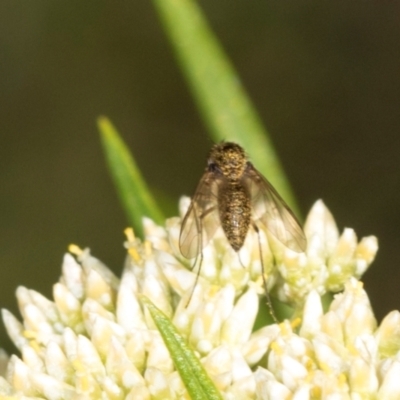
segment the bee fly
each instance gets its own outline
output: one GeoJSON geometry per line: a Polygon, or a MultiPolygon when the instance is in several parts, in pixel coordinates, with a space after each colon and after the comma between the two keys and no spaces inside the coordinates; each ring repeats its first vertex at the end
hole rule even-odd
{"type": "Polygon", "coordinates": [[[259,234],[259,227],[263,226],[277,239],[287,247],[296,252],[303,252],[306,247],[306,239],[303,231],[297,219],[287,205],[267,179],[261,175],[247,159],[244,149],[236,143],[228,142],[222,142],[213,146],[209,154],[207,167],[198,185],[182,223],[179,241],[180,251],[185,258],[191,259],[200,257],[200,265],[195,284],[196,285],[200,270],[203,256],[202,250],[212,238],[217,228],[221,226],[230,245],[235,252],[239,252],[243,245],[250,227],[256,231],[258,238],[263,280],[269,309],[272,317],[276,319],[270,300],[265,279],[261,245],[259,234]]]}

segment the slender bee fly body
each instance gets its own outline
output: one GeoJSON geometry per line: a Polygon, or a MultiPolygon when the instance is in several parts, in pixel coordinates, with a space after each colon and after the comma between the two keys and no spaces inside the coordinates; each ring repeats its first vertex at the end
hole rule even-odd
{"type": "MultiPolygon", "coordinates": [[[[247,158],[244,150],[240,145],[230,142],[222,142],[212,147],[209,154],[207,167],[198,185],[182,223],[179,240],[180,251],[185,258],[197,260],[200,256],[199,271],[195,281],[196,285],[201,266],[203,249],[212,238],[220,225],[228,242],[235,252],[239,252],[245,241],[248,231],[252,226],[258,236],[260,254],[262,258],[262,252],[259,234],[259,228],[264,227],[279,241],[287,247],[296,252],[304,252],[307,242],[302,228],[293,213],[268,180],[262,176],[247,158]]],[[[268,304],[272,317],[276,320],[269,297],[264,274],[264,268],[261,258],[263,280],[268,304]]]]}

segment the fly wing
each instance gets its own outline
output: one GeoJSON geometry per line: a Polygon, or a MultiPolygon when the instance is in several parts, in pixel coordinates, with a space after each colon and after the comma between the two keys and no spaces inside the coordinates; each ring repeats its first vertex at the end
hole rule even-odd
{"type": "Polygon", "coordinates": [[[304,252],[307,245],[307,240],[298,220],[288,206],[280,196],[270,182],[264,177],[249,163],[242,179],[245,186],[248,190],[251,199],[253,218],[254,223],[260,221],[268,230],[273,236],[290,249],[297,252],[304,252]]]}
{"type": "Polygon", "coordinates": [[[180,251],[184,257],[189,259],[197,257],[212,237],[213,237],[216,230],[220,225],[218,211],[218,193],[219,187],[222,181],[211,172],[206,172],[201,179],[187,211],[182,222],[179,240],[180,251]]]}

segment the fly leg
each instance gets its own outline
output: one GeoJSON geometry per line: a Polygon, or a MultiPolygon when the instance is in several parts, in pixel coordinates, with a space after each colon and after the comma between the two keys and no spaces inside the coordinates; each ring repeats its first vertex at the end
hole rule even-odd
{"type": "Polygon", "coordinates": [[[263,261],[262,247],[261,244],[259,229],[255,223],[253,222],[252,224],[254,229],[257,234],[259,248],[259,252],[261,264],[261,268],[263,283],[264,288],[265,292],[267,305],[271,316],[275,322],[275,323],[279,323],[274,311],[269,293],[267,286],[263,261]]]}
{"type": "MultiPolygon", "coordinates": [[[[199,248],[201,249],[200,254],[199,267],[196,276],[194,284],[187,302],[185,308],[187,308],[192,298],[195,289],[197,285],[200,273],[203,260],[203,243],[201,243],[200,244],[199,248]]],[[[202,242],[203,240],[203,232],[202,219],[210,213],[214,211],[216,207],[211,207],[203,212],[199,217],[198,220],[198,231],[202,233],[199,236],[199,240],[202,242]]],[[[199,255],[197,255],[195,259],[195,261],[192,267],[192,269],[196,266],[198,257],[199,255]]]]}

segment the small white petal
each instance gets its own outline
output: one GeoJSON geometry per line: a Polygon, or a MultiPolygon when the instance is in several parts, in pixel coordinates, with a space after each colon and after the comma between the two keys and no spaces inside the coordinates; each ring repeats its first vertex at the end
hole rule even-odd
{"type": "Polygon", "coordinates": [[[212,350],[206,357],[201,360],[206,370],[209,375],[213,380],[220,390],[226,390],[232,382],[232,362],[233,356],[229,347],[222,345],[212,350]]]}
{"type": "Polygon", "coordinates": [[[244,344],[242,348],[242,352],[248,363],[251,366],[255,365],[264,355],[267,351],[270,344],[273,340],[275,340],[280,331],[278,325],[274,324],[275,325],[270,325],[260,329],[252,334],[249,340],[244,344]]]}
{"type": "Polygon", "coordinates": [[[55,303],[49,300],[45,297],[39,293],[33,290],[29,290],[29,293],[33,303],[38,307],[45,316],[47,320],[53,324],[55,324],[59,322],[59,314],[56,307],[55,303]]]}
{"type": "Polygon", "coordinates": [[[149,331],[148,338],[146,344],[146,349],[148,353],[146,362],[147,368],[153,367],[160,371],[167,373],[171,373],[174,369],[172,360],[162,338],[161,337],[158,331],[149,331]]]}
{"type": "Polygon", "coordinates": [[[125,391],[116,383],[112,380],[112,378],[107,376],[102,381],[102,395],[107,398],[110,399],[120,399],[124,398],[125,391]]]}
{"type": "Polygon", "coordinates": [[[356,337],[353,344],[355,349],[358,351],[359,355],[363,360],[372,365],[376,365],[375,364],[379,358],[378,351],[378,346],[376,340],[374,336],[369,334],[364,334],[356,337]]]}
{"type": "Polygon", "coordinates": [[[33,393],[33,388],[30,379],[29,369],[27,365],[17,357],[14,354],[10,359],[8,367],[7,375],[7,379],[11,384],[15,391],[19,391],[23,393],[28,395],[33,393]]]}
{"type": "Polygon", "coordinates": [[[148,367],[145,372],[145,378],[150,393],[152,397],[150,398],[159,399],[168,399],[172,398],[167,377],[165,373],[159,370],[155,367],[148,367]]]}
{"type": "Polygon", "coordinates": [[[378,378],[377,378],[374,364],[365,362],[362,358],[355,358],[352,362],[350,367],[349,376],[349,383],[351,391],[359,394],[364,398],[373,397],[377,391],[379,384],[378,378]]]}
{"type": "Polygon", "coordinates": [[[58,344],[54,342],[49,342],[46,348],[44,360],[45,361],[46,371],[49,375],[61,382],[67,382],[68,378],[72,375],[73,369],[66,356],[58,344]]]}
{"type": "Polygon", "coordinates": [[[45,372],[45,368],[44,363],[42,359],[36,351],[30,346],[24,346],[22,350],[22,358],[24,362],[31,370],[44,373],[45,372]]]}
{"type": "Polygon", "coordinates": [[[0,396],[2,396],[6,399],[7,397],[4,396],[7,396],[9,396],[11,399],[12,391],[13,393],[12,387],[9,382],[5,381],[7,380],[2,377],[4,376],[0,376],[0,396]]]}
{"type": "Polygon", "coordinates": [[[86,248],[80,252],[77,256],[78,261],[80,262],[87,276],[89,275],[92,269],[102,276],[103,279],[115,290],[119,287],[119,280],[110,269],[106,266],[99,260],[90,254],[90,249],[86,248]]]}
{"type": "Polygon", "coordinates": [[[28,341],[24,335],[23,336],[24,329],[23,325],[6,309],[2,309],[2,318],[9,337],[10,337],[16,347],[21,351],[22,347],[28,343],[28,341]]]}
{"type": "Polygon", "coordinates": [[[86,294],[87,298],[90,298],[96,301],[100,304],[107,309],[112,309],[115,295],[112,288],[109,284],[99,272],[93,269],[91,269],[87,275],[85,284],[86,294]]]}
{"type": "Polygon", "coordinates": [[[304,231],[308,240],[308,248],[307,252],[318,254],[322,258],[329,256],[334,250],[338,241],[339,233],[334,219],[331,213],[322,201],[323,200],[318,200],[313,206],[308,215],[304,227],[304,231]]]}
{"type": "Polygon", "coordinates": [[[63,339],[64,345],[63,347],[67,357],[71,362],[75,361],[77,358],[77,336],[73,330],[67,327],[64,331],[63,334],[63,339]]]}
{"type": "MultiPolygon", "coordinates": [[[[177,292],[178,295],[183,296],[187,293],[192,290],[196,280],[196,274],[186,269],[180,264],[171,255],[166,253],[162,253],[158,258],[160,265],[163,265],[163,271],[167,279],[173,290],[177,292]]],[[[199,281],[203,278],[199,277],[199,281]]]]}
{"type": "Polygon", "coordinates": [[[321,330],[321,319],[323,315],[323,310],[320,296],[318,294],[314,289],[308,295],[306,298],[306,302],[304,307],[302,325],[300,331],[300,335],[308,338],[312,337],[321,330]]]}
{"type": "Polygon", "coordinates": [[[263,368],[259,367],[254,374],[256,382],[256,394],[258,400],[275,399],[289,399],[292,394],[290,390],[285,386],[281,383],[277,381],[273,374],[267,370],[263,368]]]}
{"type": "Polygon", "coordinates": [[[234,296],[234,288],[230,285],[223,288],[217,293],[213,295],[211,293],[209,300],[203,298],[203,305],[199,307],[193,321],[191,333],[189,339],[190,343],[202,354],[206,354],[220,342],[220,332],[223,321],[226,315],[226,309],[231,310],[233,306],[234,296]]]}
{"type": "Polygon", "coordinates": [[[88,298],[83,302],[81,316],[84,318],[82,327],[84,328],[83,332],[77,330],[76,326],[73,326],[75,331],[82,333],[87,333],[91,334],[93,329],[93,325],[95,322],[97,316],[99,316],[110,321],[114,321],[115,316],[112,312],[108,311],[101,305],[93,299],[88,298]]]}
{"type": "Polygon", "coordinates": [[[144,385],[140,386],[136,386],[132,388],[125,398],[125,400],[149,400],[151,399],[149,389],[144,385]]]}
{"type": "Polygon", "coordinates": [[[111,337],[117,338],[121,341],[124,341],[125,337],[125,332],[123,328],[119,325],[99,316],[95,316],[95,318],[91,335],[91,340],[100,356],[103,358],[105,358],[110,350],[111,342],[111,337]]]}
{"type": "Polygon", "coordinates": [[[344,343],[344,334],[342,325],[338,315],[334,311],[329,311],[321,317],[321,331],[326,334],[333,339],[335,339],[339,343],[343,345],[344,343]]]}
{"type": "Polygon", "coordinates": [[[245,378],[252,376],[252,372],[241,353],[236,349],[231,350],[232,356],[232,367],[231,365],[232,371],[231,370],[232,375],[232,378],[233,382],[238,382],[245,378]]]}
{"type": "MultiPolygon", "coordinates": [[[[142,218],[143,224],[143,228],[145,237],[152,245],[154,249],[168,251],[170,250],[166,232],[164,228],[159,226],[154,223],[151,219],[145,217],[142,218]]],[[[167,229],[171,226],[167,219],[166,225],[167,229]]],[[[175,218],[177,227],[179,219],[175,218]]]]}
{"type": "Polygon", "coordinates": [[[317,361],[321,369],[330,373],[339,374],[347,369],[346,364],[346,359],[344,358],[345,350],[341,348],[340,354],[338,354],[338,349],[340,349],[340,346],[334,345],[333,341],[329,338],[322,335],[312,341],[314,348],[317,361]]]}
{"type": "Polygon", "coordinates": [[[285,353],[291,357],[295,358],[297,360],[304,362],[308,361],[310,355],[312,351],[312,346],[309,340],[300,336],[296,334],[288,335],[284,343],[285,348],[284,349],[285,353]]]}
{"type": "Polygon", "coordinates": [[[129,337],[124,345],[124,348],[129,358],[138,370],[143,371],[145,367],[146,360],[146,352],[144,334],[145,330],[134,330],[129,333],[129,337]]]}
{"type": "Polygon", "coordinates": [[[143,386],[145,383],[144,379],[138,370],[129,358],[123,346],[119,341],[112,337],[110,350],[107,356],[106,366],[107,372],[109,375],[117,377],[117,382],[125,388],[130,390],[131,388],[143,386]]]}
{"type": "Polygon", "coordinates": [[[310,389],[310,385],[304,384],[299,388],[293,394],[292,400],[307,400],[311,399],[310,389]]]}
{"type": "Polygon", "coordinates": [[[82,300],[84,295],[84,276],[82,268],[71,254],[68,253],[64,255],[62,267],[62,271],[63,275],[62,279],[68,289],[77,299],[82,300]]]}
{"type": "MultiPolygon", "coordinates": [[[[219,282],[221,285],[232,284],[236,289],[240,290],[246,285],[249,280],[250,276],[250,272],[249,268],[244,268],[243,265],[247,266],[246,261],[242,261],[239,257],[239,254],[234,251],[227,243],[225,246],[224,255],[222,259],[222,264],[221,269],[219,275],[219,282]]],[[[218,275],[218,271],[215,267],[215,260],[217,256],[216,254],[213,254],[212,258],[214,262],[209,262],[207,265],[212,273],[202,275],[207,278],[211,281],[215,280],[218,275]]]]}
{"type": "Polygon", "coordinates": [[[190,205],[191,201],[190,197],[184,196],[182,196],[179,201],[179,213],[182,218],[184,217],[190,205]]]}
{"type": "Polygon", "coordinates": [[[86,336],[79,335],[77,341],[77,358],[80,362],[83,369],[88,371],[91,374],[98,378],[105,376],[105,369],[100,357],[96,349],[90,340],[86,336]]]}
{"type": "Polygon", "coordinates": [[[378,250],[378,239],[374,236],[363,237],[357,247],[355,256],[357,265],[356,277],[360,277],[365,271],[370,264],[374,261],[376,254],[378,250]]]}
{"type": "Polygon", "coordinates": [[[348,279],[354,275],[356,264],[354,258],[354,256],[357,244],[357,238],[354,229],[346,228],[339,239],[337,246],[335,250],[329,259],[328,264],[328,268],[330,275],[327,288],[334,293],[343,289],[343,285],[348,279]]]}
{"type": "Polygon", "coordinates": [[[284,383],[286,387],[293,391],[298,389],[301,384],[306,378],[308,374],[307,369],[299,362],[295,359],[291,357],[283,355],[281,358],[281,363],[282,369],[281,373],[282,377],[282,383],[284,383]]]}
{"type": "Polygon", "coordinates": [[[144,329],[146,327],[143,314],[137,297],[137,282],[134,274],[130,271],[126,271],[123,276],[119,290],[117,300],[116,318],[118,323],[128,332],[134,329],[144,329]]]}
{"type": "Polygon", "coordinates": [[[65,325],[77,327],[82,325],[81,312],[81,305],[78,299],[61,283],[58,283],[53,286],[53,295],[61,320],[65,325]]]}
{"type": "Polygon", "coordinates": [[[356,336],[367,334],[372,334],[376,328],[376,321],[372,309],[369,305],[360,304],[356,303],[349,314],[345,324],[345,334],[348,341],[356,336]]]}
{"type": "Polygon", "coordinates": [[[376,339],[378,343],[379,347],[379,351],[382,356],[387,357],[394,356],[400,349],[400,312],[396,310],[389,313],[383,320],[377,330],[376,335],[376,339]]]}
{"type": "Polygon", "coordinates": [[[41,344],[47,344],[54,336],[54,331],[52,325],[48,323],[45,317],[38,307],[32,304],[25,306],[23,314],[25,325],[27,329],[33,332],[34,339],[41,344]]]}
{"type": "Polygon", "coordinates": [[[73,387],[64,383],[58,381],[52,377],[44,374],[34,373],[30,375],[33,389],[44,396],[47,400],[55,400],[72,399],[76,393],[73,387]]]}
{"type": "Polygon", "coordinates": [[[379,389],[378,394],[378,399],[393,400],[398,400],[400,397],[400,361],[394,361],[393,362],[385,375],[382,383],[379,389]]]}
{"type": "Polygon", "coordinates": [[[243,378],[232,383],[232,384],[224,394],[224,398],[234,400],[238,399],[238,394],[240,394],[241,398],[250,400],[255,398],[256,383],[253,375],[251,375],[243,378]]]}
{"type": "MultiPolygon", "coordinates": [[[[227,320],[223,323],[221,334],[221,340],[232,345],[237,344],[244,344],[249,339],[258,311],[258,305],[259,303],[257,294],[254,289],[251,288],[239,298],[227,320]]],[[[224,309],[224,305],[220,305],[224,309]]]]}
{"type": "Polygon", "coordinates": [[[362,283],[353,278],[346,283],[344,292],[339,294],[335,295],[334,299],[330,306],[330,310],[336,313],[344,326],[345,340],[351,342],[355,336],[363,334],[371,334],[376,328],[376,321],[367,295],[362,286],[362,283]]]}
{"type": "Polygon", "coordinates": [[[144,280],[142,288],[142,294],[149,298],[152,303],[164,313],[167,317],[171,317],[172,313],[172,309],[170,299],[165,290],[165,285],[156,278],[158,277],[151,275],[147,275],[144,280]]]}
{"type": "Polygon", "coordinates": [[[24,309],[26,305],[28,305],[32,303],[32,300],[29,289],[28,289],[23,286],[18,286],[16,290],[16,295],[18,303],[19,309],[22,310],[24,309]]]}

